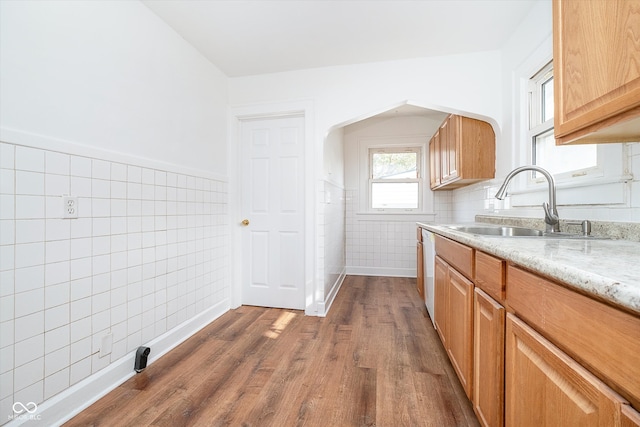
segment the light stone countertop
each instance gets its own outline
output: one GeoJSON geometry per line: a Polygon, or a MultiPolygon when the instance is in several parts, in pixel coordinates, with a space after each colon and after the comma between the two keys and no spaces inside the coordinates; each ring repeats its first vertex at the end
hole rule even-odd
{"type": "MultiPolygon", "coordinates": [[[[472,247],[548,277],[601,299],[640,315],[640,242],[621,240],[606,240],[508,237],[486,236],[457,231],[440,224],[418,223],[420,227],[472,247]]],[[[488,226],[484,223],[450,224],[453,225],[473,225],[488,226]]]]}

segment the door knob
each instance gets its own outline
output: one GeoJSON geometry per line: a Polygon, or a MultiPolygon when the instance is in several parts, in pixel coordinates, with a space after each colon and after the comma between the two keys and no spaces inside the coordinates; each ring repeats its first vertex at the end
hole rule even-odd
{"type": "Polygon", "coordinates": [[[250,223],[251,222],[247,219],[245,219],[240,223],[244,226],[248,226],[250,223]]]}

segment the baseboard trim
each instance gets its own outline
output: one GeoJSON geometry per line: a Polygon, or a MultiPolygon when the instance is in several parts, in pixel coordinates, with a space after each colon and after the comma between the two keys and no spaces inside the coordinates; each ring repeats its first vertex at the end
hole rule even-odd
{"type": "Polygon", "coordinates": [[[399,268],[377,267],[370,267],[350,266],[346,268],[346,274],[349,275],[374,276],[400,277],[416,278],[416,270],[409,268],[399,268]]]}
{"type": "Polygon", "coordinates": [[[331,288],[324,301],[318,304],[318,311],[317,315],[320,317],[325,317],[327,314],[335,298],[343,283],[346,276],[346,270],[344,267],[339,276],[331,288]]]}
{"type": "MultiPolygon", "coordinates": [[[[120,359],[112,363],[107,367],[74,385],[57,395],[38,405],[38,419],[28,420],[14,420],[5,426],[17,426],[41,425],[44,421],[46,425],[57,426],[66,422],[136,374],[133,369],[135,354],[135,350],[120,359]]],[[[165,354],[226,312],[230,310],[230,301],[225,299],[207,310],[186,321],[144,345],[151,348],[151,352],[148,362],[149,366],[165,354]]]]}

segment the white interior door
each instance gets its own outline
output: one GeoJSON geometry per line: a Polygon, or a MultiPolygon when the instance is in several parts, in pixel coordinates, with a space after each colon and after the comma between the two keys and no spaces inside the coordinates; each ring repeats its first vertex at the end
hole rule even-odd
{"type": "Polygon", "coordinates": [[[242,152],[241,159],[241,211],[243,216],[242,245],[242,304],[283,308],[304,309],[304,168],[304,117],[296,116],[243,121],[241,133],[242,152]]]}

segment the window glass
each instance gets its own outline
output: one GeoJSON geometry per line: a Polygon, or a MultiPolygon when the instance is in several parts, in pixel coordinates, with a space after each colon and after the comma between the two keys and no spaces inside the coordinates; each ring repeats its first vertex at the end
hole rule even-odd
{"type": "Polygon", "coordinates": [[[420,199],[421,177],[420,173],[421,155],[420,147],[392,147],[370,149],[370,208],[378,210],[391,210],[395,209],[410,210],[420,208],[420,199]]]}
{"type": "Polygon", "coordinates": [[[418,194],[419,188],[418,183],[412,182],[407,183],[403,182],[398,183],[390,182],[373,182],[371,189],[372,208],[377,209],[417,209],[419,205],[418,194]]]}
{"type": "MultiPolygon", "coordinates": [[[[598,149],[596,145],[557,146],[555,142],[553,125],[554,111],[554,84],[552,63],[549,63],[535,75],[531,78],[529,86],[530,113],[529,140],[531,145],[532,163],[548,170],[554,175],[570,177],[586,169],[598,167],[598,149]]],[[[531,174],[535,179],[537,175],[535,172],[531,174]]]]}
{"type": "Polygon", "coordinates": [[[390,153],[380,152],[374,152],[372,155],[372,179],[392,179],[417,178],[417,152],[394,152],[390,153]]]}
{"type": "Polygon", "coordinates": [[[556,147],[553,129],[551,129],[533,137],[533,147],[536,164],[540,165],[554,175],[566,173],[593,167],[597,162],[597,152],[594,146],[570,146],[556,147]]]}

